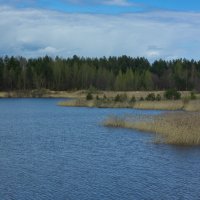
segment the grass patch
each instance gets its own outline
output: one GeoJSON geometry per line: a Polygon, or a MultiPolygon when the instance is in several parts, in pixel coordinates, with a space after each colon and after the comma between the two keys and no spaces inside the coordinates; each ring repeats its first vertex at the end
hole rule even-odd
{"type": "Polygon", "coordinates": [[[163,100],[161,101],[139,101],[135,103],[134,108],[138,109],[142,109],[159,110],[179,110],[183,109],[183,102],[180,100],[163,100]]]}
{"type": "Polygon", "coordinates": [[[86,93],[82,92],[83,96],[76,97],[77,100],[75,100],[59,103],[59,105],[64,106],[79,106],[86,107],[109,108],[133,108],[138,109],[161,110],[180,110],[195,111],[199,111],[200,109],[200,100],[198,99],[194,100],[190,98],[190,92],[181,92],[182,99],[178,100],[172,100],[174,99],[168,100],[164,99],[164,91],[146,92],[118,92],[98,91],[98,93],[86,93]],[[96,98],[92,98],[95,97],[96,95],[96,98]]]}
{"type": "Polygon", "coordinates": [[[86,100],[82,98],[83,99],[79,98],[81,99],[75,99],[62,102],[59,102],[58,104],[59,106],[74,107],[88,107],[105,108],[132,108],[134,107],[134,103],[124,102],[115,102],[114,100],[110,99],[105,99],[107,98],[101,99],[86,100]]]}
{"type": "Polygon", "coordinates": [[[112,127],[116,127],[129,128],[136,129],[141,131],[150,132],[156,133],[155,142],[160,142],[168,144],[183,145],[200,145],[200,113],[196,112],[197,113],[189,112],[175,112],[171,113],[167,113],[157,116],[151,116],[148,120],[148,116],[145,121],[141,120],[136,121],[134,120],[130,121],[125,118],[120,118],[120,121],[118,118],[114,117],[109,117],[104,123],[105,126],[112,127]]]}
{"type": "Polygon", "coordinates": [[[189,101],[184,107],[184,110],[189,111],[196,111],[197,112],[198,111],[199,113],[200,109],[200,100],[191,100],[193,101],[189,101]]]}
{"type": "Polygon", "coordinates": [[[83,98],[78,98],[80,99],[75,99],[62,102],[61,101],[58,105],[62,106],[73,107],[88,107],[107,108],[129,108],[151,110],[175,110],[196,111],[200,111],[200,100],[192,100],[188,101],[180,100],[171,100],[151,101],[130,101],[123,101],[125,102],[117,101],[113,100],[115,99],[109,98],[102,98],[104,99],[97,98],[99,99],[86,100],[83,98]]]}
{"type": "Polygon", "coordinates": [[[69,100],[61,102],[58,103],[59,106],[72,107],[95,107],[94,102],[93,100],[87,101],[89,100],[81,99],[71,99],[73,100],[69,100]]]}

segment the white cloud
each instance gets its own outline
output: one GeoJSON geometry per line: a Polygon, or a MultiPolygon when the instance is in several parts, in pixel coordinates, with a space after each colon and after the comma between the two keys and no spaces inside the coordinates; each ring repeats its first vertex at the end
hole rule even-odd
{"type": "Polygon", "coordinates": [[[131,6],[135,4],[131,3],[126,0],[106,0],[101,2],[104,4],[110,5],[121,6],[131,6]]]}
{"type": "Polygon", "coordinates": [[[0,55],[20,55],[30,57],[42,56],[46,54],[53,56],[59,55],[64,57],[71,56],[75,54],[82,56],[98,57],[101,56],[118,56],[124,54],[131,56],[144,56],[150,59],[183,57],[199,59],[200,45],[200,13],[155,12],[139,13],[121,15],[105,15],[83,14],[69,14],[52,11],[31,9],[19,9],[8,7],[0,7],[0,30],[1,34],[0,41],[0,55]]]}
{"type": "Polygon", "coordinates": [[[133,6],[137,5],[137,6],[140,4],[133,3],[127,0],[60,0],[63,2],[67,2],[75,4],[87,4],[91,5],[96,4],[102,4],[116,6],[133,6]]]}

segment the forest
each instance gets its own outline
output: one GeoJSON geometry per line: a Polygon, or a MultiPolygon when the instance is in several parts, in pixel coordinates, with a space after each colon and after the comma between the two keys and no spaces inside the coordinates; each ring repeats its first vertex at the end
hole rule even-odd
{"type": "Polygon", "coordinates": [[[79,57],[75,55],[70,58],[62,58],[58,57],[52,58],[48,56],[36,58],[12,57],[5,56],[0,58],[0,91],[27,90],[39,89],[43,88],[58,91],[87,89],[91,87],[101,90],[132,91],[130,90],[164,90],[172,88],[182,91],[185,90],[193,90],[200,91],[200,61],[183,59],[169,60],[168,61],[160,59],[150,63],[145,57],[136,57],[136,58],[125,56],[115,57],[89,58],[79,57]]]}

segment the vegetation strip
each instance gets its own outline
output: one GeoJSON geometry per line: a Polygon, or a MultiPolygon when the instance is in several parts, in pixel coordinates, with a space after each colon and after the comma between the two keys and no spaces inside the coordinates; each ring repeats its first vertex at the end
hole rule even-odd
{"type": "Polygon", "coordinates": [[[144,120],[135,120],[134,118],[131,120],[124,117],[120,117],[114,116],[108,118],[104,123],[105,126],[112,127],[116,127],[136,129],[142,131],[148,132],[152,132],[156,134],[155,141],[156,142],[169,144],[182,145],[200,145],[200,113],[198,112],[175,112],[171,113],[167,113],[156,116],[151,116],[149,119],[148,117],[144,120]]]}
{"type": "Polygon", "coordinates": [[[85,97],[79,98],[75,98],[75,99],[62,102],[59,103],[60,106],[79,107],[87,107],[110,108],[132,108],[139,109],[162,110],[179,110],[196,111],[200,111],[200,101],[197,97],[197,95],[192,92],[190,93],[177,92],[176,90],[168,90],[164,92],[149,92],[151,93],[143,92],[138,93],[136,92],[129,92],[123,93],[111,92],[111,94],[103,92],[94,94],[96,93],[89,92],[85,94],[85,97]],[[106,94],[110,94],[107,98],[106,94]],[[181,100],[181,95],[183,96],[181,100]]]}

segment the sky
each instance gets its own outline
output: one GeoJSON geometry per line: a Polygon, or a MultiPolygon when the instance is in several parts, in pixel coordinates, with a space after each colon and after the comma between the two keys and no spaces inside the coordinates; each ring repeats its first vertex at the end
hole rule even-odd
{"type": "Polygon", "coordinates": [[[57,56],[64,57],[70,57],[74,55],[88,57],[117,56],[126,55],[134,57],[140,56],[145,57],[152,61],[156,59],[170,59],[183,58],[200,60],[200,0],[100,0],[27,0],[0,0],[0,56],[8,55],[30,57],[36,57],[48,55],[53,57],[57,56]]]}

